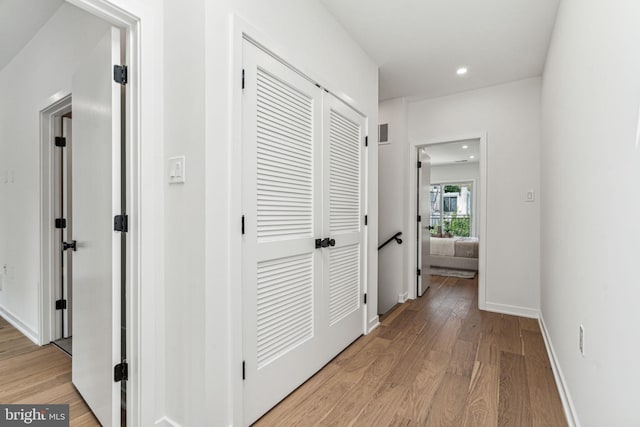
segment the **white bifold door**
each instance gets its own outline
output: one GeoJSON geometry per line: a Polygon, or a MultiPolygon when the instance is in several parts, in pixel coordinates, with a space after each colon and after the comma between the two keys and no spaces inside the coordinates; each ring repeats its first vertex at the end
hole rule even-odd
{"type": "Polygon", "coordinates": [[[121,383],[114,381],[114,366],[121,362],[121,234],[114,230],[114,216],[121,214],[121,86],[113,81],[113,65],[121,63],[120,50],[120,30],[112,28],[104,34],[95,48],[80,64],[72,78],[73,116],[73,234],[77,249],[73,254],[73,340],[72,381],[82,396],[103,426],[120,426],[121,383]]]}
{"type": "Polygon", "coordinates": [[[343,349],[362,334],[364,326],[364,158],[364,118],[332,95],[250,42],[245,40],[243,47],[243,65],[244,69],[242,154],[243,252],[242,264],[243,328],[244,425],[251,424],[317,371],[343,349]]]}

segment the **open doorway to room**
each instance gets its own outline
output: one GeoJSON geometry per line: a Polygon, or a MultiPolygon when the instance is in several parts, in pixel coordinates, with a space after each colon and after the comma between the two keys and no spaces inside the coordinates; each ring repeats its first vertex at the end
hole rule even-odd
{"type": "Polygon", "coordinates": [[[417,171],[412,192],[415,194],[416,206],[415,234],[416,240],[415,260],[418,273],[415,292],[416,296],[421,296],[431,284],[455,283],[459,280],[468,280],[478,284],[478,303],[481,309],[484,305],[484,235],[486,216],[486,195],[484,190],[486,183],[486,152],[484,136],[435,141],[427,144],[416,144],[413,149],[416,157],[417,171]]]}

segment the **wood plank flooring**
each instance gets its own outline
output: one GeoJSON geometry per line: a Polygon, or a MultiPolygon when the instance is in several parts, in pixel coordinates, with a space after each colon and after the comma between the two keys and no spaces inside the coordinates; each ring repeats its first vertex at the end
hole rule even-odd
{"type": "Polygon", "coordinates": [[[34,344],[0,316],[0,403],[7,404],[70,404],[70,426],[86,427],[101,426],[71,382],[71,358],[61,350],[52,345],[48,345],[40,347],[34,344]]]}
{"type": "Polygon", "coordinates": [[[399,306],[382,320],[380,327],[356,341],[314,376],[254,424],[258,426],[465,426],[554,427],[567,425],[542,337],[536,320],[479,311],[477,307],[477,280],[432,276],[431,287],[423,297],[399,306]]]}

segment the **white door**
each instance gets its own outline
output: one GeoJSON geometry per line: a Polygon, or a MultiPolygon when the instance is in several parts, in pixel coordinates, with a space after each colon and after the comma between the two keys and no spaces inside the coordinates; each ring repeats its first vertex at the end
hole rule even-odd
{"type": "Polygon", "coordinates": [[[245,87],[243,93],[243,207],[244,219],[242,284],[243,288],[244,424],[249,425],[320,369],[326,361],[319,334],[322,328],[321,295],[322,287],[321,250],[315,248],[315,239],[321,235],[321,95],[321,89],[250,43],[245,41],[243,47],[243,59],[245,87]]]}
{"type": "Polygon", "coordinates": [[[418,296],[422,296],[430,286],[430,218],[431,214],[430,203],[430,175],[431,171],[430,164],[430,157],[420,147],[417,152],[421,166],[418,170],[417,190],[418,196],[418,201],[417,205],[419,222],[417,223],[418,247],[418,267],[422,273],[418,277],[418,296]]]}
{"type": "Polygon", "coordinates": [[[121,213],[120,86],[113,81],[113,66],[120,63],[120,31],[114,28],[107,31],[94,49],[80,64],[72,78],[73,114],[73,231],[78,250],[73,254],[73,343],[72,376],[73,383],[103,426],[120,426],[120,383],[114,382],[114,366],[120,362],[121,244],[120,233],[114,231],[114,216],[121,213]]]}
{"type": "Polygon", "coordinates": [[[365,130],[365,119],[330,93],[325,93],[323,103],[323,170],[324,182],[323,189],[324,231],[323,238],[329,238],[330,245],[322,250],[325,282],[323,299],[325,322],[328,329],[324,346],[329,360],[362,334],[364,313],[363,289],[365,244],[364,210],[365,196],[363,183],[365,174],[364,160],[365,130]]]}

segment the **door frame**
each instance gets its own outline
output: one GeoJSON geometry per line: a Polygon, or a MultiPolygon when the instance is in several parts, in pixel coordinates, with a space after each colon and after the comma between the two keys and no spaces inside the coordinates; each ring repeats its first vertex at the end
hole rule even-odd
{"type": "MultiPolygon", "coordinates": [[[[161,71],[163,62],[161,53],[157,52],[155,41],[162,38],[162,10],[152,5],[124,0],[66,0],[71,4],[123,31],[125,35],[125,61],[129,68],[126,96],[125,128],[126,142],[126,201],[129,220],[126,248],[126,276],[127,358],[129,373],[126,384],[127,402],[127,425],[153,425],[156,421],[157,402],[163,398],[163,380],[156,379],[163,370],[165,356],[160,347],[161,341],[156,332],[164,307],[164,294],[157,289],[164,284],[164,270],[160,261],[164,255],[162,231],[163,217],[157,213],[162,200],[164,169],[161,161],[162,151],[161,139],[163,77],[161,71]],[[144,97],[139,84],[143,79],[145,83],[144,97]],[[143,397],[141,389],[147,390],[143,397]]],[[[50,289],[53,256],[51,239],[55,211],[51,205],[53,161],[51,118],[58,113],[65,99],[71,96],[71,86],[65,86],[40,103],[40,177],[39,181],[40,229],[39,334],[37,338],[41,346],[51,342],[52,296],[50,289]]]]}
{"type": "MultiPolygon", "coordinates": [[[[480,192],[479,205],[480,220],[476,227],[480,235],[479,246],[478,287],[478,305],[481,310],[486,310],[486,289],[487,231],[487,192],[488,182],[487,136],[487,132],[482,131],[465,134],[410,142],[408,156],[410,165],[416,165],[418,148],[449,143],[463,140],[476,139],[480,141],[480,154],[479,167],[480,183],[479,188],[480,192]]],[[[409,279],[407,284],[410,299],[416,299],[415,272],[421,267],[415,257],[409,256],[407,275],[409,279]]],[[[416,197],[409,197],[409,214],[407,218],[408,230],[408,235],[415,235],[417,226],[415,221],[416,203],[416,197]]],[[[412,166],[409,170],[409,181],[407,187],[410,195],[415,195],[417,191],[416,168],[412,166]]]]}
{"type": "MultiPolygon", "coordinates": [[[[246,39],[309,80],[320,85],[363,117],[365,136],[369,136],[370,118],[360,104],[346,93],[328,88],[322,83],[326,81],[311,70],[299,67],[301,61],[291,61],[292,55],[288,54],[282,45],[235,14],[231,18],[231,63],[229,80],[231,101],[230,105],[229,174],[230,187],[228,220],[229,240],[228,252],[229,256],[228,282],[232,284],[242,283],[242,236],[238,227],[242,212],[242,83],[243,57],[242,45],[246,39]]],[[[243,358],[243,350],[242,297],[241,286],[230,286],[228,290],[229,328],[228,366],[208,367],[206,374],[208,384],[216,383],[216,374],[228,376],[230,385],[226,404],[230,411],[230,425],[243,425],[243,380],[241,375],[232,375],[241,369],[243,358]]],[[[371,151],[365,152],[363,189],[365,193],[363,200],[364,214],[368,215],[369,223],[364,230],[364,261],[363,292],[367,294],[368,303],[363,310],[363,334],[367,334],[379,325],[378,316],[369,320],[369,307],[375,305],[377,310],[377,284],[370,286],[369,258],[370,254],[377,257],[377,242],[371,242],[369,228],[376,225],[371,216],[378,217],[370,209],[371,196],[369,183],[370,171],[371,151]]],[[[205,303],[206,307],[216,307],[220,297],[219,293],[208,292],[205,303]]],[[[219,325],[219,320],[215,310],[206,310],[206,325],[219,325]]],[[[219,343],[209,340],[206,345],[206,351],[216,352],[219,343]]],[[[208,270],[205,275],[214,277],[219,274],[208,270]]],[[[377,148],[372,141],[368,148],[377,148]]],[[[210,175],[206,181],[213,180],[210,175]]]]}
{"type": "Polygon", "coordinates": [[[40,304],[41,308],[39,344],[43,345],[53,341],[56,337],[57,315],[54,305],[56,292],[60,287],[61,267],[59,262],[61,255],[60,239],[56,238],[58,230],[54,227],[55,214],[60,206],[58,182],[61,168],[57,148],[53,144],[54,137],[61,131],[60,126],[57,122],[60,117],[72,110],[72,94],[67,94],[40,112],[40,169],[41,173],[40,178],[40,203],[41,233],[40,242],[41,278],[40,282],[41,286],[40,304]]]}

